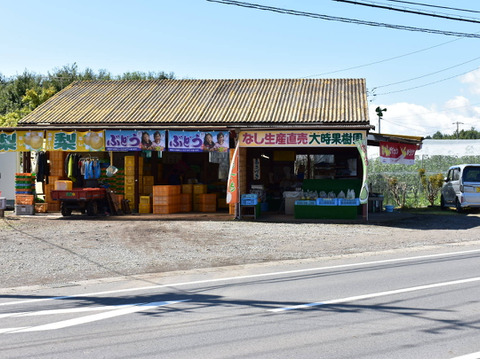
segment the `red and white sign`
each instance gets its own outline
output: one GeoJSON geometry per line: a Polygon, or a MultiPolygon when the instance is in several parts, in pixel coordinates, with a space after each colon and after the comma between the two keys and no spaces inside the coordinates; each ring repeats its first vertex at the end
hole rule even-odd
{"type": "Polygon", "coordinates": [[[382,163],[401,164],[413,165],[415,161],[415,153],[418,147],[415,145],[397,143],[385,142],[380,142],[380,157],[382,163]]]}

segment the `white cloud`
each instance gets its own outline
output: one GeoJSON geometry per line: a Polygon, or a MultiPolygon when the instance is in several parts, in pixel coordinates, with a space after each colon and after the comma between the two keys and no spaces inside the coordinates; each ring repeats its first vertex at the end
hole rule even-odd
{"type": "Polygon", "coordinates": [[[461,82],[464,83],[471,84],[470,91],[475,94],[480,94],[480,68],[478,69],[473,71],[466,74],[460,78],[461,82]]]}
{"type": "MultiPolygon", "coordinates": [[[[478,128],[480,113],[480,108],[471,106],[470,100],[462,96],[456,96],[445,103],[440,110],[435,106],[428,107],[420,105],[408,103],[396,103],[388,105],[381,105],[381,109],[386,108],[387,110],[383,115],[381,122],[381,133],[417,136],[424,136],[432,135],[439,131],[444,134],[452,134],[456,131],[458,122],[459,129],[470,129],[472,126],[478,128]]],[[[370,116],[371,124],[376,126],[375,132],[378,132],[378,117],[375,111],[376,106],[370,108],[370,116]]]]}

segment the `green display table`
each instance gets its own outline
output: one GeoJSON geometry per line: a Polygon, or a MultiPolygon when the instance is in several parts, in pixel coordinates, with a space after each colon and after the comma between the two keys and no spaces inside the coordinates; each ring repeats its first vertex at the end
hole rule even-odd
{"type": "Polygon", "coordinates": [[[359,206],[329,206],[307,205],[295,205],[295,218],[298,219],[357,219],[359,206]]]}

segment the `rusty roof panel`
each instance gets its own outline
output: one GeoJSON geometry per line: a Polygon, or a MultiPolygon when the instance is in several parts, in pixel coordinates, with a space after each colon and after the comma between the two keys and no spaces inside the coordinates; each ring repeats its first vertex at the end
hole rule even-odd
{"type": "Polygon", "coordinates": [[[252,79],[230,80],[167,80],[119,81],[87,81],[74,83],[58,93],[20,121],[19,125],[48,123],[53,125],[150,124],[223,124],[332,124],[339,123],[369,125],[367,104],[365,79],[252,79]]]}

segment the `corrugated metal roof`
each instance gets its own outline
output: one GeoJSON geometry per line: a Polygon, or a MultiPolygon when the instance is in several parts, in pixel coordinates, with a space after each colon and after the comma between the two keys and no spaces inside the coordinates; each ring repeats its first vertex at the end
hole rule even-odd
{"type": "Polygon", "coordinates": [[[166,80],[115,81],[87,81],[74,83],[54,96],[20,121],[19,125],[47,124],[54,125],[128,125],[159,124],[172,126],[189,124],[216,125],[258,124],[267,125],[337,124],[342,125],[368,125],[369,121],[365,79],[249,79],[219,80],[166,80]]]}

